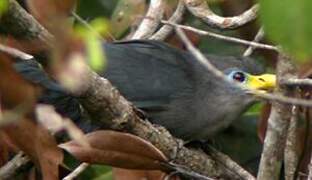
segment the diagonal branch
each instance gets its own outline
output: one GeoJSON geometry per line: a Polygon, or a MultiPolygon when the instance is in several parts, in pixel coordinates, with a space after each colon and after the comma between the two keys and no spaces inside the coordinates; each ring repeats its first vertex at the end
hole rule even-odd
{"type": "MultiPolygon", "coordinates": [[[[185,6],[183,0],[180,0],[178,5],[174,13],[169,19],[168,21],[172,23],[177,23],[181,22],[185,11],[185,6]]],[[[159,30],[151,37],[148,39],[157,40],[163,40],[167,38],[173,30],[173,27],[169,25],[164,25],[164,26],[159,29],[161,30],[159,30]]]]}
{"type": "MultiPolygon", "coordinates": [[[[254,42],[258,42],[262,40],[264,36],[264,31],[262,26],[257,33],[253,41],[254,42]]],[[[245,51],[243,55],[245,57],[247,57],[251,55],[255,48],[256,47],[250,46],[245,50],[245,51]]]]}
{"type": "Polygon", "coordinates": [[[29,164],[30,164],[30,158],[24,155],[25,154],[21,152],[16,155],[8,162],[0,168],[0,178],[3,180],[7,180],[11,179],[16,176],[18,172],[20,172],[21,169],[23,169],[23,167],[29,164]]]}
{"type": "Polygon", "coordinates": [[[160,23],[161,18],[162,19],[164,12],[164,0],[150,0],[150,5],[147,13],[145,18],[143,20],[134,34],[131,38],[132,39],[145,39],[151,36],[155,31],[160,23]]]}
{"type": "Polygon", "coordinates": [[[0,19],[0,30],[12,35],[15,37],[19,38],[28,39],[26,40],[34,39],[38,40],[49,46],[50,43],[53,38],[53,37],[43,26],[38,23],[34,17],[27,13],[27,11],[22,8],[15,0],[9,0],[9,7],[5,14],[2,15],[0,19]]]}

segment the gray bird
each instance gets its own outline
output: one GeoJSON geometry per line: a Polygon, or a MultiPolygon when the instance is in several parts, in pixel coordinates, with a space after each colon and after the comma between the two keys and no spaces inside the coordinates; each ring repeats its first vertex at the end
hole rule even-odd
{"type": "MultiPolygon", "coordinates": [[[[251,59],[208,55],[206,57],[231,80],[241,83],[246,89],[239,89],[231,84],[221,81],[208,71],[189,53],[172,47],[162,42],[146,40],[136,40],[130,41],[111,43],[105,43],[103,46],[106,56],[107,62],[105,69],[99,74],[110,80],[124,96],[136,106],[146,112],[148,119],[153,123],[162,125],[168,129],[174,136],[187,140],[205,140],[225,128],[242,114],[255,100],[252,96],[245,94],[248,88],[257,89],[269,89],[274,87],[275,83],[275,75],[267,75],[254,76],[250,74],[258,74],[262,72],[262,68],[251,59]]],[[[42,86],[46,90],[39,100],[40,102],[54,105],[60,113],[73,119],[76,123],[81,124],[82,119],[78,100],[66,92],[63,88],[44,73],[36,63],[23,61],[15,65],[16,69],[27,79],[42,86]]]]}
{"type": "MultiPolygon", "coordinates": [[[[108,63],[106,70],[101,75],[107,78],[119,89],[122,94],[136,106],[146,112],[150,121],[165,127],[174,135],[185,140],[189,140],[206,139],[225,128],[242,114],[256,100],[251,96],[246,94],[246,91],[233,86],[229,83],[225,83],[206,70],[189,52],[182,51],[157,41],[129,41],[112,44],[108,44],[104,45],[108,63]]],[[[207,55],[206,57],[219,69],[225,73],[229,79],[244,84],[245,88],[260,89],[274,88],[275,79],[275,75],[267,75],[253,76],[249,74],[258,74],[262,72],[262,68],[252,59],[207,55]]]]}

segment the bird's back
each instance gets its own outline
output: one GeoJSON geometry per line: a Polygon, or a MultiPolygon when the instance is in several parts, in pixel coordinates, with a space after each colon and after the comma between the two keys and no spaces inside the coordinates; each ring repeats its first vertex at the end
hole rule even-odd
{"type": "Polygon", "coordinates": [[[165,108],[170,103],[172,95],[187,88],[192,87],[193,82],[192,77],[187,74],[188,64],[185,54],[179,50],[168,46],[163,43],[160,43],[152,41],[125,41],[127,42],[122,42],[104,45],[107,58],[107,66],[101,75],[110,80],[124,96],[138,107],[147,111],[156,111],[165,108]]]}

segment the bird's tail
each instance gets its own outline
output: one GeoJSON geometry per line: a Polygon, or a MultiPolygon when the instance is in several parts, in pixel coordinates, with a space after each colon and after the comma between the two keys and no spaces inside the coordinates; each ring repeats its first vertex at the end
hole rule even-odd
{"type": "Polygon", "coordinates": [[[90,131],[94,129],[90,123],[86,123],[88,122],[83,114],[82,108],[77,98],[71,95],[53,79],[46,73],[39,63],[34,60],[27,60],[23,61],[17,61],[14,65],[15,70],[20,74],[27,80],[41,87],[42,87],[43,91],[38,99],[38,103],[48,104],[54,106],[57,112],[63,116],[69,118],[74,121],[77,125],[85,131],[90,131]]]}

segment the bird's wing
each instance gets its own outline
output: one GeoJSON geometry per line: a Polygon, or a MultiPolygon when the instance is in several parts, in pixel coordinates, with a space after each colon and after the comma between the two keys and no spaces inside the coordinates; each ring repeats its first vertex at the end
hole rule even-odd
{"type": "Polygon", "coordinates": [[[183,52],[177,49],[170,47],[165,44],[154,41],[146,41],[139,40],[135,41],[130,41],[114,43],[107,43],[104,45],[108,63],[106,68],[101,75],[109,79],[126,98],[135,104],[139,108],[149,111],[161,111],[165,109],[167,105],[171,102],[171,98],[177,93],[192,86],[192,81],[186,70],[187,68],[186,57],[183,52]]]}

